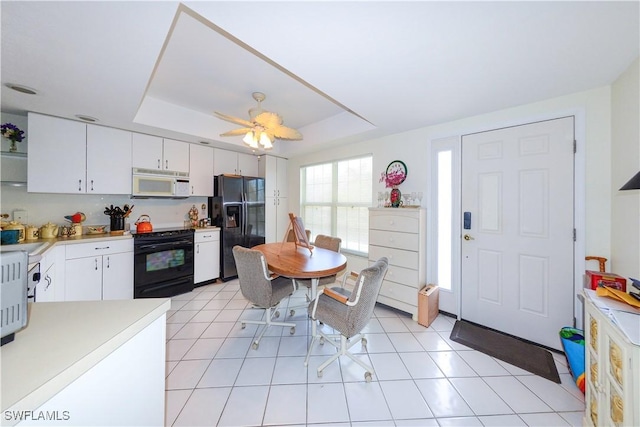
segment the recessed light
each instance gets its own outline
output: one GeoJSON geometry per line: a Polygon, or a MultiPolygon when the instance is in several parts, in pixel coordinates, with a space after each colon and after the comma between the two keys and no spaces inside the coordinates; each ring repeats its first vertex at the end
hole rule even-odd
{"type": "Polygon", "coordinates": [[[75,117],[81,120],[88,122],[97,122],[98,120],[99,119],[90,116],[82,115],[75,115],[75,117]]]}
{"type": "Polygon", "coordinates": [[[24,86],[16,84],[8,83],[7,82],[6,86],[11,89],[25,94],[32,95],[36,95],[37,93],[34,89],[24,86]]]}

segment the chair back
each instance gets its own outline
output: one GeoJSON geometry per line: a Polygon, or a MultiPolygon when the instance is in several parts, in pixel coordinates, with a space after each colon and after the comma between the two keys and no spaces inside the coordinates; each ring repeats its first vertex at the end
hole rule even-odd
{"type": "Polygon", "coordinates": [[[265,308],[271,305],[272,288],[271,283],[267,278],[269,275],[267,268],[267,264],[263,254],[259,251],[250,249],[240,246],[234,246],[232,250],[236,265],[241,293],[244,297],[257,306],[265,308]]]}
{"type": "Polygon", "coordinates": [[[314,244],[317,247],[334,251],[335,252],[340,252],[341,244],[341,238],[324,235],[317,235],[314,244]]]}
{"type": "Polygon", "coordinates": [[[349,308],[346,324],[351,325],[348,336],[352,336],[360,332],[368,323],[373,313],[378,295],[385,275],[388,268],[388,258],[382,257],[369,267],[362,270],[357,278],[355,286],[349,298],[350,303],[357,300],[357,304],[349,308]]]}

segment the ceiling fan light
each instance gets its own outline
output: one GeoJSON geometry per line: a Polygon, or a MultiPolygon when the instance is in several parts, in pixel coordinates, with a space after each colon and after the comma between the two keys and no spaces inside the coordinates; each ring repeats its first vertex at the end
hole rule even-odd
{"type": "Polygon", "coordinates": [[[243,142],[247,143],[246,144],[251,146],[254,141],[253,133],[254,132],[250,131],[246,133],[246,134],[243,138],[243,142]]]}
{"type": "Polygon", "coordinates": [[[260,143],[265,149],[269,149],[273,148],[272,142],[267,133],[263,132],[262,132],[260,136],[260,143]]]}

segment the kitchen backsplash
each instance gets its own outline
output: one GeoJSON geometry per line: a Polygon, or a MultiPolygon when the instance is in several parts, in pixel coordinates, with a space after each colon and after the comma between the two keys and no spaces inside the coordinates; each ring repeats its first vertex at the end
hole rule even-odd
{"type": "Polygon", "coordinates": [[[175,227],[182,227],[185,221],[189,219],[188,212],[194,204],[198,210],[200,218],[207,218],[207,197],[192,197],[185,199],[131,199],[127,196],[119,195],[86,195],[35,193],[28,193],[25,187],[1,186],[0,190],[1,212],[10,215],[9,219],[13,220],[13,212],[17,210],[27,211],[28,223],[39,227],[48,222],[62,225],[67,223],[64,217],[79,211],[86,215],[86,220],[82,225],[109,225],[109,217],[103,213],[106,206],[114,205],[122,207],[126,204],[135,205],[128,220],[131,227],[135,229],[134,223],[140,215],[145,214],[149,215],[154,228],[175,227]],[[200,209],[204,203],[204,210],[200,209]]]}

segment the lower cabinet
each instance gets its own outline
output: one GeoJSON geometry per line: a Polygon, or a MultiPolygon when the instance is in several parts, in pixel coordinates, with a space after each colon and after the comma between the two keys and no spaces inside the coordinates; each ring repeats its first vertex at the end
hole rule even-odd
{"type": "Polygon", "coordinates": [[[55,270],[56,272],[56,266],[54,262],[46,266],[46,271],[41,271],[41,278],[35,289],[35,302],[49,302],[56,301],[56,297],[55,293],[57,284],[55,270]]]}
{"type": "Polygon", "coordinates": [[[65,286],[64,301],[123,299],[133,299],[133,239],[123,239],[66,245],[65,278],[65,286]]]}
{"type": "Polygon", "coordinates": [[[640,426],[640,383],[639,379],[640,367],[640,346],[633,344],[615,323],[591,301],[590,296],[586,294],[585,299],[585,371],[586,375],[585,400],[586,405],[583,426],[640,426]]]}
{"type": "Polygon", "coordinates": [[[218,278],[220,270],[220,229],[205,229],[195,231],[194,244],[195,244],[194,267],[194,282],[196,285],[206,283],[218,278]]]}

